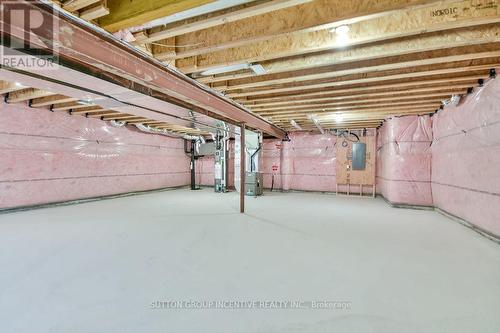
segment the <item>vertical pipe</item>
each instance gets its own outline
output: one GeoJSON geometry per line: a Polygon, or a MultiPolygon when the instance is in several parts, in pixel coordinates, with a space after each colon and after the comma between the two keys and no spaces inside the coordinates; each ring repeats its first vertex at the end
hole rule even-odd
{"type": "Polygon", "coordinates": [[[191,151],[190,149],[191,157],[191,190],[196,190],[196,178],[195,171],[196,173],[195,166],[195,142],[193,139],[191,142],[191,151]]]}
{"type": "Polygon", "coordinates": [[[244,213],[245,209],[245,176],[246,174],[245,169],[246,165],[245,156],[246,158],[245,149],[245,125],[243,122],[240,126],[240,182],[240,213],[244,213]]]}

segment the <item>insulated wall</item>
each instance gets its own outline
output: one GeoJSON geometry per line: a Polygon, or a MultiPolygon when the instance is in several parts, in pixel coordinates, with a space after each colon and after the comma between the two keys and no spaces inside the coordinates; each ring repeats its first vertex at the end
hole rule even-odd
{"type": "Polygon", "coordinates": [[[188,185],[190,181],[189,158],[184,154],[183,140],[159,135],[148,134],[124,127],[116,128],[101,120],[38,109],[33,109],[20,104],[11,105],[3,103],[0,106],[0,208],[8,208],[40,204],[169,187],[188,185]]]}
{"type": "Polygon", "coordinates": [[[290,133],[290,142],[282,142],[281,148],[274,143],[274,148],[265,145],[264,156],[275,149],[272,157],[264,158],[264,162],[266,177],[265,187],[269,187],[270,173],[272,174],[272,163],[277,163],[277,151],[280,151],[279,176],[274,178],[281,178],[278,184],[285,190],[294,190],[317,191],[334,192],[336,187],[335,171],[336,165],[335,147],[336,137],[332,135],[326,135],[307,133],[290,133]]]}
{"type": "Polygon", "coordinates": [[[432,118],[428,116],[407,116],[388,119],[380,129],[378,134],[377,155],[377,190],[391,203],[429,206],[433,204],[431,189],[431,168],[432,118]]]}
{"type": "MultiPolygon", "coordinates": [[[[333,134],[327,133],[323,134],[304,132],[293,132],[289,134],[290,141],[286,142],[279,140],[264,140],[261,170],[264,174],[264,188],[270,188],[274,177],[274,189],[309,191],[330,192],[337,192],[336,177],[337,159],[336,155],[337,153],[336,144],[339,139],[333,134]]],[[[338,190],[342,192],[360,193],[360,185],[354,185],[349,187],[346,185],[339,185],[338,190]]],[[[373,192],[372,186],[363,186],[363,192],[369,194],[373,192]]],[[[368,130],[367,135],[371,136],[375,136],[375,130],[368,130]]]]}
{"type": "Polygon", "coordinates": [[[490,233],[500,236],[500,78],[490,81],[467,97],[457,106],[448,106],[433,117],[434,141],[432,147],[432,191],[435,206],[449,213],[459,217],[490,233]]]}

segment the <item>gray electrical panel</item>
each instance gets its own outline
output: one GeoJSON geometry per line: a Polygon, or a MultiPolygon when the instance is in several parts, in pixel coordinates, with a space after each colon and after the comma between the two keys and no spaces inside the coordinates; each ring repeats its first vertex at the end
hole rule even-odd
{"type": "Polygon", "coordinates": [[[366,166],[366,144],[364,143],[353,143],[352,148],[352,169],[355,170],[365,170],[366,166]]]}

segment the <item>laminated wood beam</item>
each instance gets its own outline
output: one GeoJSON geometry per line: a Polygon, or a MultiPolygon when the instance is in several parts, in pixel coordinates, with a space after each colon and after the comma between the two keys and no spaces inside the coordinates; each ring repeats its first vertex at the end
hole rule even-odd
{"type": "MultiPolygon", "coordinates": [[[[229,43],[223,44],[219,42],[212,44],[212,40],[220,40],[224,34],[220,31],[212,36],[205,36],[201,39],[199,34],[190,38],[179,36],[176,41],[180,45],[190,45],[204,43],[205,47],[194,47],[184,50],[178,50],[175,56],[177,68],[186,73],[190,73],[232,64],[246,62],[255,62],[321,51],[339,49],[384,41],[428,33],[461,28],[468,28],[478,25],[496,23],[500,22],[500,12],[497,3],[487,8],[469,0],[463,1],[442,1],[432,6],[417,8],[408,8],[359,22],[351,24],[348,38],[339,39],[338,35],[327,29],[278,36],[269,40],[251,41],[245,40],[248,45],[229,43]],[[453,15],[434,15],[438,10],[452,6],[458,10],[453,15]],[[193,61],[194,56],[198,57],[193,61]]],[[[172,56],[157,54],[159,60],[170,60],[172,56]]],[[[347,4],[356,3],[342,0],[347,4]]],[[[234,36],[234,31],[228,36],[234,36]]]]}

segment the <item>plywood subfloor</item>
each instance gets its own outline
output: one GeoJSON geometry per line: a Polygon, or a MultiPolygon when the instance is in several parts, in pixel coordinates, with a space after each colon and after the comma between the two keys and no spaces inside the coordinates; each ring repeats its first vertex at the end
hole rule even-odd
{"type": "Polygon", "coordinates": [[[406,332],[498,332],[500,324],[500,246],[468,229],[434,212],[390,208],[380,199],[357,199],[309,193],[275,193],[247,200],[248,215],[236,214],[238,198],[236,194],[214,194],[209,188],[199,191],[177,190],[69,206],[0,215],[0,332],[219,332],[406,332]],[[344,301],[352,303],[349,310],[280,309],[222,310],[178,310],[150,309],[150,303],[157,301],[257,300],[344,301]]]}

